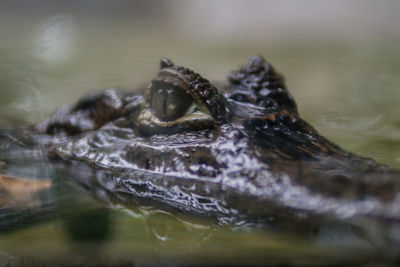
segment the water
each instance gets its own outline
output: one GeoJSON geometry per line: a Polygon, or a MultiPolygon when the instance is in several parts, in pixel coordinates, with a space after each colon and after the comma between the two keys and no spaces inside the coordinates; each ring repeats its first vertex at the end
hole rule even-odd
{"type": "MultiPolygon", "coordinates": [[[[148,205],[135,201],[129,205],[112,198],[101,188],[88,189],[74,181],[77,171],[72,175],[67,167],[56,163],[50,163],[36,151],[20,151],[15,146],[11,154],[4,151],[0,154],[0,160],[5,162],[4,172],[16,176],[42,180],[52,178],[52,185],[38,196],[32,195],[30,204],[35,205],[17,204],[12,209],[4,208],[0,209],[0,240],[1,262],[7,266],[34,265],[76,265],[101,264],[112,265],[135,264],[142,265],[157,264],[256,264],[268,262],[270,264],[292,264],[359,263],[378,257],[378,252],[366,238],[356,235],[346,224],[329,223],[329,227],[319,226],[304,233],[289,231],[282,231],[272,218],[270,222],[237,222],[233,224],[221,224],[213,219],[173,212],[152,205],[148,205]]],[[[90,175],[82,169],[81,176],[90,175]]]]}
{"type": "MultiPolygon", "coordinates": [[[[112,9],[109,14],[105,2],[94,9],[99,15],[91,17],[90,12],[80,11],[81,6],[52,6],[31,11],[15,4],[2,8],[3,12],[0,34],[3,38],[0,47],[0,133],[7,133],[7,127],[38,123],[62,104],[71,103],[83,95],[104,88],[124,88],[129,91],[145,86],[155,74],[161,57],[168,57],[176,63],[192,68],[210,80],[224,82],[227,72],[242,64],[253,54],[261,54],[285,75],[289,89],[297,101],[301,115],[325,136],[349,150],[370,157],[400,169],[400,94],[398,89],[400,68],[400,57],[397,33],[390,31],[398,22],[389,20],[394,3],[388,1],[377,9],[370,1],[359,20],[347,29],[337,18],[327,24],[327,33],[316,26],[321,17],[315,17],[303,10],[315,22],[298,25],[296,20],[286,28],[283,18],[275,17],[276,28],[260,19],[247,25],[245,18],[240,23],[225,13],[228,24],[207,25],[203,29],[178,11],[192,12],[204,7],[198,2],[192,6],[176,1],[165,4],[151,1],[150,7],[137,5],[129,12],[121,14],[112,9]],[[357,26],[368,21],[369,8],[385,20],[380,24],[357,26]],[[238,34],[230,25],[240,28],[244,33],[238,34]],[[309,28],[316,29],[312,35],[309,28]]],[[[37,205],[29,208],[20,207],[11,211],[1,211],[0,262],[6,265],[111,264],[176,264],[180,263],[249,264],[263,263],[274,264],[319,264],[341,262],[366,262],[380,254],[370,243],[355,235],[346,226],[333,224],[317,233],[296,234],[254,224],[219,225],[209,218],[195,218],[148,206],[123,205],[109,199],[103,192],[89,192],[74,182],[67,168],[47,161],[39,152],[22,150],[16,144],[11,149],[1,150],[0,161],[4,162],[3,173],[30,179],[52,179],[52,187],[37,198],[37,205]]],[[[87,11],[95,7],[89,0],[87,11]]],[[[339,11],[352,9],[345,5],[339,11]]],[[[231,12],[238,12],[233,5],[231,12]]]]}

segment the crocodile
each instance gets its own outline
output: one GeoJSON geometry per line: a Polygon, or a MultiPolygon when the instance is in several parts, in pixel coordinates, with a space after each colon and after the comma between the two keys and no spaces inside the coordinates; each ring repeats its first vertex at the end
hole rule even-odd
{"type": "Polygon", "coordinates": [[[161,59],[159,71],[146,88],[133,92],[111,89],[81,98],[77,103],[60,107],[54,114],[41,123],[24,131],[32,144],[44,151],[49,159],[67,164],[79,183],[93,189],[100,188],[117,201],[128,203],[145,203],[174,211],[216,217],[220,222],[231,221],[236,218],[305,217],[324,217],[344,220],[363,218],[392,222],[400,221],[400,171],[378,163],[374,160],[349,152],[320,135],[317,130],[300,117],[295,100],[287,89],[283,76],[261,56],[257,55],[250,58],[246,64],[229,73],[227,85],[218,86],[188,68],[176,65],[169,59],[161,59]]]}
{"type": "Polygon", "coordinates": [[[63,106],[50,117],[32,129],[35,142],[45,150],[49,158],[69,163],[72,170],[86,170],[90,175],[80,175],[79,182],[88,186],[101,188],[120,201],[154,203],[174,210],[226,218],[234,218],[240,215],[260,217],[267,217],[273,214],[288,214],[295,216],[325,216],[342,219],[357,218],[361,217],[396,222],[400,220],[400,171],[378,163],[374,160],[349,152],[320,135],[317,130],[300,117],[295,100],[287,89],[283,76],[261,56],[257,55],[250,58],[246,64],[229,73],[227,85],[217,86],[190,69],[176,65],[169,59],[161,59],[159,71],[147,87],[133,93],[112,89],[81,98],[76,104],[63,106]]]}

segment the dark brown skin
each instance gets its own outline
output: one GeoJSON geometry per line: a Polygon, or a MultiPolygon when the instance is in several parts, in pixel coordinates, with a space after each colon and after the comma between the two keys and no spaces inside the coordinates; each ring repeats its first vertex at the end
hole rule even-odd
{"type": "Polygon", "coordinates": [[[326,139],[299,116],[296,104],[286,87],[282,76],[260,56],[254,56],[242,67],[228,75],[228,84],[222,88],[218,88],[198,74],[186,68],[177,66],[167,59],[161,59],[160,71],[144,91],[144,96],[110,90],[81,99],[77,104],[64,107],[36,128],[38,136],[48,136],[46,146],[51,156],[63,159],[77,166],[85,164],[96,170],[90,180],[83,183],[102,187],[119,199],[128,202],[133,198],[154,202],[180,210],[234,217],[240,213],[261,216],[279,211],[288,214],[306,214],[346,219],[364,217],[393,221],[400,221],[400,172],[372,160],[346,151],[326,139]]]}

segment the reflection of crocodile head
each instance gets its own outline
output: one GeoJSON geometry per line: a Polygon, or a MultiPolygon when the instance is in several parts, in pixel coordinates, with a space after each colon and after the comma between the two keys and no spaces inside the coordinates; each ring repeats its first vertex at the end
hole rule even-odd
{"type": "Polygon", "coordinates": [[[229,84],[219,89],[198,74],[186,68],[177,66],[167,59],[161,60],[161,70],[146,89],[143,96],[111,90],[81,99],[77,104],[60,108],[54,115],[37,127],[39,135],[55,136],[50,138],[50,155],[70,161],[78,167],[83,163],[96,170],[93,181],[124,201],[134,198],[158,203],[181,210],[188,210],[196,212],[230,215],[238,213],[265,214],[280,210],[314,214],[329,214],[340,217],[364,216],[400,220],[400,172],[344,150],[324,138],[312,127],[299,117],[295,102],[287,90],[283,78],[261,56],[254,56],[246,65],[228,75],[229,84]]]}

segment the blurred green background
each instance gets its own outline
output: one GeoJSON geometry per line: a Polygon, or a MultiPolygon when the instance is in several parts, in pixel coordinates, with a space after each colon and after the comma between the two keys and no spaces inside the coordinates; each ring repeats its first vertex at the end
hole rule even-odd
{"type": "Polygon", "coordinates": [[[176,63],[192,68],[211,80],[224,81],[227,73],[246,61],[252,54],[261,54],[285,75],[289,88],[297,100],[302,115],[325,135],[348,149],[377,159],[390,165],[400,167],[400,94],[399,90],[400,58],[400,15],[400,1],[319,1],[315,0],[255,1],[251,0],[235,1],[121,1],[90,0],[56,2],[47,0],[26,1],[2,1],[0,5],[0,123],[35,123],[45,118],[59,105],[72,102],[86,93],[110,87],[119,87],[133,90],[147,83],[157,71],[159,58],[168,57],[176,63]]]}

